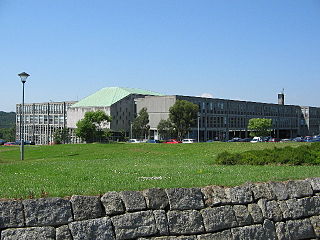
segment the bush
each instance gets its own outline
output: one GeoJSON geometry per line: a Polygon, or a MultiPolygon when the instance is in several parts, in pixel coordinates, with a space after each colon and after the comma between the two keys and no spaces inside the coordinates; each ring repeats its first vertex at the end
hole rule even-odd
{"type": "Polygon", "coordinates": [[[271,164],[280,165],[320,165],[320,143],[313,143],[311,144],[305,145],[294,148],[293,147],[275,148],[272,150],[268,149],[262,150],[256,150],[248,151],[241,153],[235,153],[223,152],[217,155],[216,164],[229,165],[267,165],[271,164]]]}

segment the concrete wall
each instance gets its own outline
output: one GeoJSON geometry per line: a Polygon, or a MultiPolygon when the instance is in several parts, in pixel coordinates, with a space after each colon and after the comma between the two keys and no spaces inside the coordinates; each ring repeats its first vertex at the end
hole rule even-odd
{"type": "Polygon", "coordinates": [[[91,239],[180,239],[188,240],[229,239],[320,239],[320,178],[313,178],[304,180],[248,184],[229,188],[217,186],[211,186],[200,188],[151,189],[140,191],[109,192],[102,196],[73,196],[69,199],[57,198],[50,198],[9,201],[0,201],[0,230],[1,240],[40,239],[64,240],[91,239]]]}
{"type": "MultiPolygon", "coordinates": [[[[108,115],[110,116],[110,107],[72,107],[67,109],[67,127],[70,128],[76,128],[76,124],[79,120],[83,119],[86,112],[102,110],[103,111],[108,115]]],[[[110,128],[110,123],[106,123],[104,127],[110,128]]]]}
{"type": "Polygon", "coordinates": [[[158,123],[159,125],[160,120],[164,119],[164,120],[168,119],[169,115],[169,110],[171,106],[173,106],[176,101],[176,96],[147,96],[143,98],[136,99],[137,111],[138,113],[142,108],[146,107],[149,115],[149,121],[150,129],[153,130],[157,129],[158,123]]]}

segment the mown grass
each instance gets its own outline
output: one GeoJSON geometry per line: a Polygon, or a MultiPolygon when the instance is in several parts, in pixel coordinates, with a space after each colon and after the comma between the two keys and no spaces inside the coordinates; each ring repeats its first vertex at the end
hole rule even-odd
{"type": "Polygon", "coordinates": [[[224,166],[214,164],[217,154],[225,151],[232,152],[242,152],[250,150],[263,149],[286,146],[298,146],[305,143],[260,143],[256,144],[246,143],[218,143],[182,144],[172,145],[164,144],[91,144],[40,146],[25,146],[25,160],[20,162],[19,147],[0,147],[0,198],[23,198],[47,196],[69,196],[74,194],[93,195],[102,194],[108,191],[133,190],[139,190],[156,187],[164,188],[179,187],[197,187],[209,185],[218,185],[233,186],[248,182],[295,179],[320,176],[320,166],[276,166],[272,165],[262,166],[250,166],[244,165],[224,166]]]}

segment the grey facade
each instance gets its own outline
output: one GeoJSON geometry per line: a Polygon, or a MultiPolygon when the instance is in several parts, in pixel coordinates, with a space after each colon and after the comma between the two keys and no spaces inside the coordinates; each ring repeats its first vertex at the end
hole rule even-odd
{"type": "MultiPolygon", "coordinates": [[[[148,110],[150,121],[150,128],[156,138],[158,137],[157,132],[157,125],[161,119],[167,119],[169,115],[169,108],[174,104],[176,100],[187,100],[199,106],[199,112],[200,140],[204,141],[217,138],[221,140],[229,139],[233,137],[248,137],[249,133],[247,128],[248,122],[251,118],[267,118],[272,119],[273,125],[273,129],[272,134],[274,137],[289,138],[297,136],[314,135],[320,133],[320,108],[312,107],[303,107],[292,105],[284,105],[283,100],[276,104],[262,103],[245,101],[241,101],[222,99],[196,97],[175,95],[173,96],[149,96],[137,100],[137,112],[145,106],[148,110]]],[[[197,123],[191,130],[188,137],[193,138],[197,138],[198,130],[197,123]]]]}

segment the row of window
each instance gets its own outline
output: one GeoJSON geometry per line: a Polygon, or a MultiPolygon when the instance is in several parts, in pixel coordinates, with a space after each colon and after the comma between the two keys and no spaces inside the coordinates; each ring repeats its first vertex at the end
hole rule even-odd
{"type": "Polygon", "coordinates": [[[244,115],[267,116],[281,116],[290,117],[297,116],[301,112],[300,108],[293,106],[288,106],[260,104],[247,103],[239,102],[240,103],[232,102],[193,102],[198,105],[201,113],[206,114],[204,113],[219,114],[227,114],[244,115]]]}
{"type": "MultiPolygon", "coordinates": [[[[64,103],[45,103],[43,104],[30,104],[24,105],[24,113],[29,114],[35,113],[36,114],[44,114],[50,112],[48,113],[55,114],[63,114],[65,110],[64,107],[64,103]]],[[[20,104],[19,103],[16,107],[16,110],[17,114],[20,114],[22,109],[22,105],[20,104]]],[[[72,105],[74,103],[65,103],[66,105],[66,109],[72,105]]]]}
{"type": "MultiPolygon", "coordinates": [[[[60,125],[64,124],[66,120],[63,115],[25,115],[24,123],[27,124],[55,124],[60,125]]],[[[18,115],[16,117],[18,125],[20,122],[20,115],[18,115]]]]}

